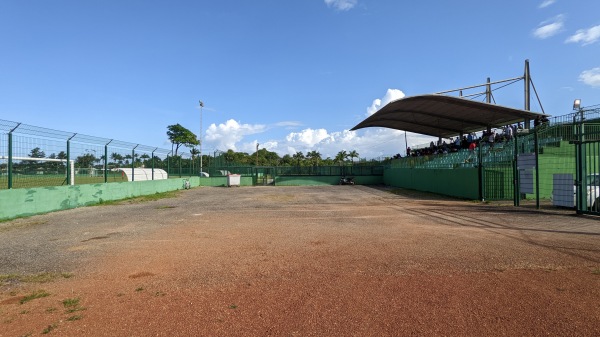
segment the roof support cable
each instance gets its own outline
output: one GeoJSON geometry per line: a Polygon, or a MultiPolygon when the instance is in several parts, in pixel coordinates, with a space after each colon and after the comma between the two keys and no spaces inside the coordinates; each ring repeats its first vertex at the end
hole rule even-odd
{"type": "Polygon", "coordinates": [[[541,102],[538,94],[532,79],[530,79],[531,84],[534,90],[535,96],[536,94],[536,98],[538,102],[538,104],[539,104],[543,114],[545,114],[545,112],[541,102]]]}

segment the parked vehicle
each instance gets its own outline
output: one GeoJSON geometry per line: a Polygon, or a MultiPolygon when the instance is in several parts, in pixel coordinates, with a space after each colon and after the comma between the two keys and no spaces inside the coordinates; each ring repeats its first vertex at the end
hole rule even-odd
{"type": "Polygon", "coordinates": [[[341,177],[339,184],[342,185],[353,185],[355,184],[354,179],[354,177],[341,177]]]}
{"type": "MultiPolygon", "coordinates": [[[[594,173],[595,174],[590,174],[586,176],[586,184],[585,182],[586,190],[586,205],[589,210],[600,211],[600,174],[594,173]]],[[[574,186],[574,203],[576,206],[577,192],[577,186],[574,186]]]]}

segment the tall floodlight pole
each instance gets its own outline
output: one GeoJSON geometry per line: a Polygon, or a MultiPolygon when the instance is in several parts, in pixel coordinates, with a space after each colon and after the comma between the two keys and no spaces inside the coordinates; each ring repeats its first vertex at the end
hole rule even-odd
{"type": "Polygon", "coordinates": [[[202,177],[203,168],[202,161],[202,134],[203,130],[202,121],[202,108],[204,107],[204,103],[200,100],[199,102],[200,108],[200,128],[199,145],[200,165],[200,177],[202,177]]]}

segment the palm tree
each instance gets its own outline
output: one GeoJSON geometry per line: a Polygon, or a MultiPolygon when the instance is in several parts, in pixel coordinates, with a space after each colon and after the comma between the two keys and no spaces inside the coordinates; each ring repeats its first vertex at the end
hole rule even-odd
{"type": "Polygon", "coordinates": [[[299,151],[292,156],[293,158],[293,159],[297,160],[297,166],[301,166],[300,161],[304,159],[305,157],[303,153],[299,151]]]}
{"type": "Polygon", "coordinates": [[[353,158],[358,158],[359,156],[359,155],[356,150],[353,150],[348,153],[348,157],[350,157],[352,161],[352,165],[353,163],[353,158]]]}
{"type": "Polygon", "coordinates": [[[339,152],[338,153],[335,158],[335,162],[338,162],[341,166],[344,162],[348,156],[347,152],[344,150],[343,150],[339,152]]]}
{"type": "Polygon", "coordinates": [[[318,151],[314,151],[314,150],[307,153],[306,157],[310,159],[313,165],[318,166],[321,159],[321,155],[318,151]]]}
{"type": "Polygon", "coordinates": [[[122,155],[118,153],[114,152],[110,155],[110,157],[117,166],[117,167],[121,164],[122,164],[123,159],[124,159],[122,155]]]}

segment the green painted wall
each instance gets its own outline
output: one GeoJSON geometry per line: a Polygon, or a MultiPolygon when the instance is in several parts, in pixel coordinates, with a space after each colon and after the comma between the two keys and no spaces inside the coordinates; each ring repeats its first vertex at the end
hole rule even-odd
{"type": "MultiPolygon", "coordinates": [[[[163,180],[98,184],[93,184],[22,189],[0,190],[0,220],[9,219],[17,217],[44,213],[94,204],[104,201],[110,201],[182,189],[186,179],[179,178],[163,180]]],[[[198,178],[190,178],[191,186],[198,186],[198,178]]]]}
{"type": "MultiPolygon", "coordinates": [[[[190,187],[207,186],[227,186],[227,177],[206,178],[190,177],[188,178],[172,178],[165,180],[91,184],[68,186],[45,187],[25,189],[0,190],[0,220],[45,213],[88,205],[96,204],[103,201],[111,201],[176,190],[184,189],[185,181],[189,179],[190,187]]],[[[253,186],[253,177],[241,177],[240,186],[253,186]]]]}
{"type": "MultiPolygon", "coordinates": [[[[307,186],[330,185],[335,185],[339,184],[340,176],[276,176],[275,179],[275,186],[307,186]]],[[[360,185],[372,185],[383,184],[383,176],[355,176],[354,178],[355,184],[360,185]]]]}
{"type": "Polygon", "coordinates": [[[400,168],[391,168],[384,171],[384,183],[391,186],[411,189],[462,198],[476,200],[480,197],[478,189],[479,184],[477,168],[444,169],[422,169],[400,168]]]}
{"type": "MultiPolygon", "coordinates": [[[[199,186],[213,186],[211,187],[227,186],[227,177],[207,177],[199,178],[195,178],[199,180],[199,185],[194,182],[190,181],[192,183],[192,187],[199,186]]],[[[240,186],[252,186],[254,185],[253,181],[253,177],[240,176],[240,186]]]]}

